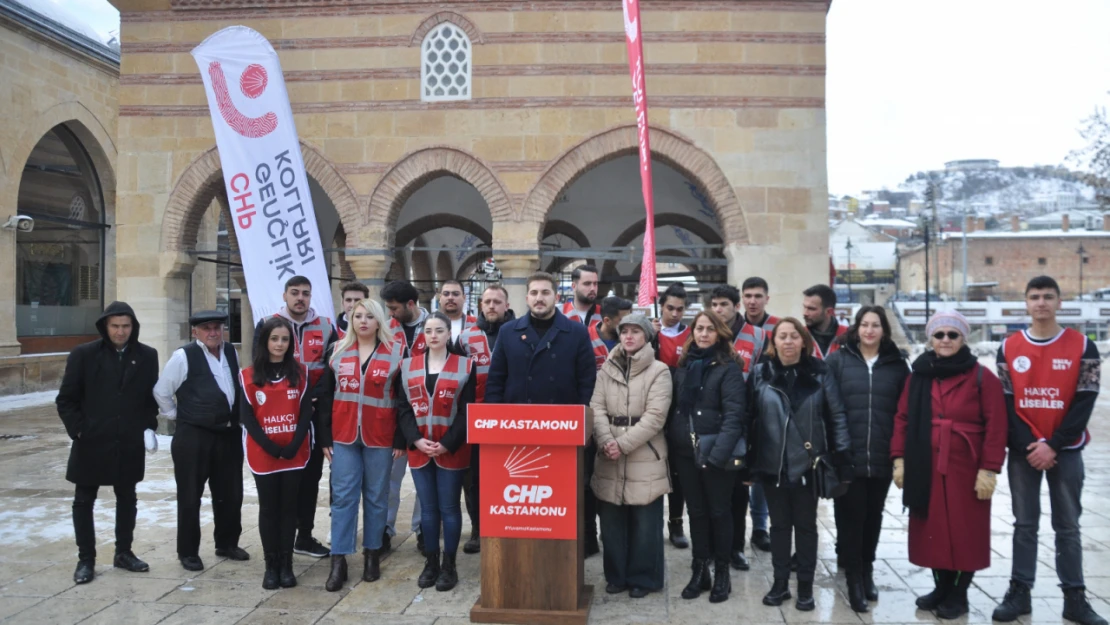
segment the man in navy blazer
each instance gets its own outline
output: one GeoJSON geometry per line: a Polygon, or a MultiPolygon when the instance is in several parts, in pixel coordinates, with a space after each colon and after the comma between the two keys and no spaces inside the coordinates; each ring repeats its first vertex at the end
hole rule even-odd
{"type": "MultiPolygon", "coordinates": [[[[530,313],[503,325],[498,335],[487,380],[485,403],[589,405],[595,385],[597,369],[588,333],[584,325],[572,321],[556,309],[556,280],[550,273],[538,272],[529,277],[527,283],[527,306],[530,313]]],[[[588,487],[597,450],[591,438],[586,450],[585,509],[586,525],[586,556],[599,553],[596,519],[596,500],[588,487]]]]}

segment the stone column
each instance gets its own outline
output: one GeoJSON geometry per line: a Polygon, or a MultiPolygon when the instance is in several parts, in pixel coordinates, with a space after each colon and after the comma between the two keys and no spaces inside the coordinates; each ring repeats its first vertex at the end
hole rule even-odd
{"type": "Polygon", "coordinates": [[[352,256],[348,255],[346,259],[354,273],[357,280],[369,288],[371,299],[380,299],[380,291],[386,283],[386,276],[393,261],[388,256],[368,255],[352,256]]]}
{"type": "Polygon", "coordinates": [[[0,271],[0,357],[7,356],[19,356],[21,349],[20,344],[17,340],[16,313],[17,296],[16,273],[15,268],[17,264],[16,241],[17,233],[13,230],[0,230],[0,259],[9,259],[1,264],[10,269],[6,271],[0,271]]]}
{"type": "Polygon", "coordinates": [[[508,292],[510,308],[512,308],[519,318],[527,314],[527,302],[526,298],[527,288],[526,279],[538,270],[539,266],[538,252],[536,257],[522,256],[506,256],[495,257],[497,267],[502,273],[502,284],[508,292]]]}

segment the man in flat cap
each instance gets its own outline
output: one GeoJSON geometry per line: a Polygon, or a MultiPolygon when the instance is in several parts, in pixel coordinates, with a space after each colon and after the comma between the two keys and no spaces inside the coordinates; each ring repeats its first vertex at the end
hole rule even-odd
{"type": "Polygon", "coordinates": [[[215,556],[240,561],[249,559],[249,554],[237,545],[242,531],[241,510],[243,499],[243,451],[239,416],[239,363],[234,347],[223,340],[223,330],[228,318],[225,312],[201,310],[189,319],[195,341],[174,351],[154,389],[154,394],[163,415],[177,422],[171,447],[177,491],[178,520],[177,545],[179,560],[187,571],[201,571],[204,567],[199,555],[201,498],[207,481],[210,490],[213,508],[215,556]]]}

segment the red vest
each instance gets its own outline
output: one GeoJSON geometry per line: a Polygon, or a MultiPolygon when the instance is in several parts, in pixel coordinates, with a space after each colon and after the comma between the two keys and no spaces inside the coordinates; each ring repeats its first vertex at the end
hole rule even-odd
{"type": "Polygon", "coordinates": [[[691,328],[687,325],[682,331],[673,337],[665,334],[661,331],[658,335],[659,351],[659,360],[670,367],[677,367],[685,344],[691,334],[691,328]]]}
{"type": "Polygon", "coordinates": [[[754,365],[762,355],[765,347],[766,335],[763,329],[744,321],[742,326],[734,341],[734,348],[741,360],[745,380],[754,365]]]}
{"type": "Polygon", "coordinates": [[[392,448],[396,425],[394,378],[398,374],[402,356],[402,345],[396,341],[386,344],[380,343],[371,358],[365,374],[361,372],[358,344],[354,343],[343,353],[333,358],[332,364],[336,379],[332,421],[332,435],[334,443],[353,444],[360,433],[364,445],[368,447],[392,448]]]}
{"type": "Polygon", "coordinates": [[[466,329],[459,337],[459,344],[465,348],[469,357],[473,360],[476,378],[476,402],[480,403],[484,401],[484,396],[492,355],[492,350],[489,344],[487,336],[478,326],[474,325],[466,329]]]}
{"type": "Polygon", "coordinates": [[[765,333],[770,334],[775,326],[778,324],[781,319],[772,315],[765,313],[765,317],[763,323],[757,326],[762,328],[765,332],[765,333]]]}
{"type": "MultiPolygon", "coordinates": [[[[301,378],[298,387],[291,387],[286,379],[268,383],[260,388],[253,383],[253,366],[240,371],[240,382],[244,399],[251,405],[256,419],[268,438],[279,446],[284,447],[293,441],[297,425],[301,418],[311,418],[311,415],[300,415],[302,397],[308,390],[307,369],[302,367],[301,378]]],[[[243,442],[245,459],[252,473],[259,475],[305,468],[309,459],[312,442],[312,432],[305,437],[294,459],[275,458],[267,452],[243,428],[243,442]]]]}
{"type": "Polygon", "coordinates": [[[394,342],[398,343],[402,346],[403,352],[406,357],[425,353],[427,349],[423,328],[423,323],[416,327],[413,337],[413,346],[409,346],[401,323],[391,317],[389,329],[394,333],[394,342]]]}
{"type": "MultiPolygon", "coordinates": [[[[471,373],[471,359],[449,354],[443,369],[438,375],[434,389],[434,397],[429,398],[425,382],[425,353],[404,360],[401,368],[406,396],[415,414],[418,429],[423,437],[433,442],[441,441],[456,418],[466,418],[456,414],[459,396],[471,373]]],[[[440,468],[456,470],[467,469],[470,465],[470,445],[464,444],[455,452],[436,457],[435,462],[440,468]]],[[[432,458],[416,449],[408,451],[409,467],[416,469],[425,466],[432,458]]]]}
{"type": "MultiPolygon", "coordinates": [[[[293,345],[298,361],[308,367],[309,389],[314,389],[321,378],[326,368],[325,361],[325,349],[330,339],[333,326],[329,318],[321,317],[316,317],[313,321],[303,324],[299,333],[293,332],[293,345]]],[[[278,314],[273,315],[290,321],[287,317],[278,314]]]]}
{"type": "Polygon", "coordinates": [[[600,327],[601,322],[600,320],[595,323],[591,323],[588,327],[588,332],[591,342],[591,347],[595,357],[596,368],[599,372],[609,355],[609,349],[600,337],[598,328],[600,327]]]}
{"type": "Polygon", "coordinates": [[[823,360],[832,353],[839,350],[840,344],[836,339],[849,332],[849,327],[838,323],[836,325],[836,332],[833,341],[831,342],[827,352],[822,353],[820,346],[814,340],[814,351],[813,356],[819,359],[823,360]]]}
{"type": "MultiPolygon", "coordinates": [[[[1074,329],[1065,329],[1057,338],[1047,343],[1035,343],[1029,340],[1024,332],[1014,333],[1003,342],[1003,354],[1008,367],[1016,414],[1030,427],[1034,436],[1040,439],[1050,439],[1063,420],[1070,407],[1078,386],[1080,365],[1088,338],[1074,329]]],[[[1089,435],[1086,431],[1070,448],[1081,447],[1089,441],[1089,435]]]]}
{"type": "MultiPolygon", "coordinates": [[[[570,319],[581,323],[583,319],[579,317],[575,307],[573,299],[571,301],[565,302],[562,309],[562,313],[570,319]]],[[[595,304],[591,317],[592,318],[600,316],[600,304],[595,304]]]]}

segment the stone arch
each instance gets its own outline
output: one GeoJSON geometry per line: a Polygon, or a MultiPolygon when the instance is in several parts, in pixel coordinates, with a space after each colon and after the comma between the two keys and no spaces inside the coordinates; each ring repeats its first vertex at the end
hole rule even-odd
{"type": "Polygon", "coordinates": [[[464,231],[477,237],[484,243],[488,245],[492,244],[492,235],[486,228],[470,219],[460,215],[449,213],[439,213],[432,215],[427,215],[416,219],[398,230],[395,236],[395,247],[404,247],[423,233],[438,228],[453,228],[464,231]]]}
{"type": "Polygon", "coordinates": [[[487,248],[477,250],[472,252],[462,260],[456,273],[456,280],[463,281],[470,279],[470,273],[482,262],[486,259],[492,256],[491,251],[487,248]]]}
{"type": "Polygon", "coordinates": [[[436,280],[441,285],[445,280],[454,279],[454,274],[452,261],[450,252],[446,250],[441,250],[436,257],[436,280]]]}
{"type": "Polygon", "coordinates": [[[408,198],[427,182],[442,176],[453,176],[473,186],[486,201],[493,222],[513,220],[513,212],[509,195],[504,186],[488,165],[476,157],[459,149],[445,146],[425,148],[412,153],[395,163],[377,184],[371,194],[368,206],[367,222],[369,226],[367,237],[381,237],[377,242],[384,247],[391,245],[390,236],[395,231],[400,212],[408,198]]]}
{"type": "MultiPolygon", "coordinates": [[[[733,188],[722,170],[710,154],[696,146],[694,142],[671,130],[653,127],[649,130],[653,158],[669,165],[696,185],[704,195],[720,221],[724,240],[730,243],[747,244],[749,238],[743,210],[733,188]]],[[[604,131],[585,140],[563,154],[545,171],[526,196],[519,215],[520,220],[540,224],[544,223],[557,197],[583,174],[596,166],[613,159],[639,152],[637,125],[623,125],[604,131]]],[[[544,230],[541,224],[537,235],[544,230]]]]}
{"type": "MultiPolygon", "coordinates": [[[[204,211],[224,187],[220,158],[217,149],[213,147],[193,160],[182,173],[170,194],[162,219],[161,250],[165,252],[183,252],[195,246],[198,227],[204,211]]],[[[314,147],[301,140],[301,149],[307,175],[315,179],[334,204],[347,239],[347,245],[357,247],[357,226],[359,222],[358,201],[353,189],[329,160],[314,147]]],[[[324,242],[325,246],[330,246],[330,242],[324,242]]]]}
{"type": "MultiPolygon", "coordinates": [[[[721,236],[714,228],[688,215],[673,213],[656,214],[655,228],[674,226],[682,227],[701,239],[708,244],[719,244],[723,243],[721,236]]],[[[625,247],[638,237],[643,235],[646,223],[646,217],[633,224],[626,229],[614,240],[612,247],[625,247]]],[[[601,279],[610,280],[616,273],[616,266],[618,261],[609,259],[601,268],[601,279]]],[[[695,257],[689,250],[676,254],[695,257]]],[[[714,255],[720,257],[722,252],[716,251],[714,255]]],[[[664,255],[663,251],[657,251],[657,255],[664,255]]]]}
{"type": "Polygon", "coordinates": [[[472,45],[485,43],[483,35],[479,28],[469,19],[459,13],[444,10],[431,15],[420,24],[415,31],[410,42],[409,46],[420,46],[429,32],[441,23],[450,22],[462,30],[470,40],[472,45]]]}
{"type": "MultiPolygon", "coordinates": [[[[586,234],[576,226],[567,221],[556,219],[549,219],[545,224],[540,238],[541,242],[551,235],[560,235],[568,237],[577,244],[579,248],[586,249],[590,247],[590,243],[586,234]]],[[[557,273],[560,266],[566,263],[568,259],[564,257],[553,257],[546,265],[544,270],[550,273],[557,273]]],[[[598,266],[597,260],[590,258],[589,263],[598,266]]]]}

